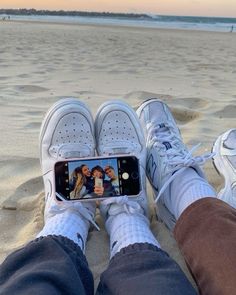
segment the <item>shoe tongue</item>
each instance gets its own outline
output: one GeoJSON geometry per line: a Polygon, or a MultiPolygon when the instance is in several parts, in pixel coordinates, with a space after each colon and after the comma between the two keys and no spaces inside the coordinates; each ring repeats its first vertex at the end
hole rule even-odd
{"type": "Polygon", "coordinates": [[[166,114],[166,112],[164,108],[164,105],[163,105],[159,108],[158,109],[155,107],[151,107],[151,104],[150,107],[148,109],[148,117],[149,117],[151,121],[155,121],[158,120],[160,122],[167,122],[168,118],[166,114]]]}
{"type": "Polygon", "coordinates": [[[160,120],[156,121],[157,120],[153,121],[152,121],[147,124],[148,130],[150,127],[150,129],[154,128],[158,128],[163,129],[164,132],[166,128],[166,131],[168,127],[165,126],[167,125],[160,120]]]}
{"type": "Polygon", "coordinates": [[[229,149],[236,149],[236,130],[232,130],[234,131],[230,132],[227,138],[224,142],[224,146],[229,149]]]}
{"type": "Polygon", "coordinates": [[[166,127],[165,123],[158,123],[158,127],[161,128],[166,128],[166,127]]]}
{"type": "MultiPolygon", "coordinates": [[[[168,131],[168,126],[167,128],[165,123],[157,122],[159,123],[156,123],[158,127],[159,127],[162,132],[168,131]]],[[[164,141],[161,143],[165,146],[166,150],[168,150],[172,148],[172,146],[170,142],[168,141],[164,141]]]]}

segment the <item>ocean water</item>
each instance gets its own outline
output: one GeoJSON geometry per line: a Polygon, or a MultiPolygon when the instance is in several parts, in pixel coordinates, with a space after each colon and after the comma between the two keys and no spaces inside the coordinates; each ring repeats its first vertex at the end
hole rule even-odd
{"type": "MultiPolygon", "coordinates": [[[[126,26],[141,27],[158,28],[175,29],[198,30],[207,31],[230,32],[231,31],[236,32],[236,18],[206,17],[178,16],[164,16],[145,14],[147,15],[128,17],[124,15],[124,17],[118,16],[114,15],[110,16],[79,16],[57,15],[10,15],[10,19],[15,20],[24,20],[37,21],[48,22],[71,23],[85,24],[108,25],[126,26]]],[[[7,18],[6,15],[0,15],[0,19],[5,18],[7,22],[7,18]]]]}

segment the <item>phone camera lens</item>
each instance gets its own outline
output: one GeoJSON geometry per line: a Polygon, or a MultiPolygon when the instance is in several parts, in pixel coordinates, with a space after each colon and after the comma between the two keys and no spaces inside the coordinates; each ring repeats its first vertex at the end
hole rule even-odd
{"type": "Polygon", "coordinates": [[[138,179],[138,173],[136,172],[132,172],[131,176],[133,180],[134,179],[138,179]]]}
{"type": "Polygon", "coordinates": [[[125,181],[126,180],[129,178],[129,174],[126,172],[125,171],[122,175],[122,177],[125,181]]]}

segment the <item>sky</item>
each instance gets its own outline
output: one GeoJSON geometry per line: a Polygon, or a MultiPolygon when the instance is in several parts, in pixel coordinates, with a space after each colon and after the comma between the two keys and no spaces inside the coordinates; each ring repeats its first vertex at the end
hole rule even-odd
{"type": "Polygon", "coordinates": [[[100,11],[111,12],[121,12],[144,13],[167,15],[215,16],[230,17],[236,17],[236,0],[141,0],[143,1],[137,0],[0,0],[0,8],[33,8],[38,9],[61,10],[70,10],[93,11],[102,12],[100,11]]]}

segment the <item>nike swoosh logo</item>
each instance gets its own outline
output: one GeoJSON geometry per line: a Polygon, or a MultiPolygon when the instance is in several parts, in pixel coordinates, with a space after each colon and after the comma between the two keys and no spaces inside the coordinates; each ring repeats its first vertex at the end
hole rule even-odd
{"type": "Polygon", "coordinates": [[[81,235],[78,233],[77,234],[78,242],[80,243],[81,241],[81,246],[83,252],[85,247],[84,242],[81,235]]]}
{"type": "Polygon", "coordinates": [[[152,154],[151,153],[147,160],[147,173],[149,180],[150,181],[153,188],[157,191],[158,191],[158,189],[155,185],[155,176],[157,168],[157,165],[152,154]]]}
{"type": "Polygon", "coordinates": [[[115,245],[116,245],[118,241],[114,241],[111,248],[113,249],[115,245]]]}

